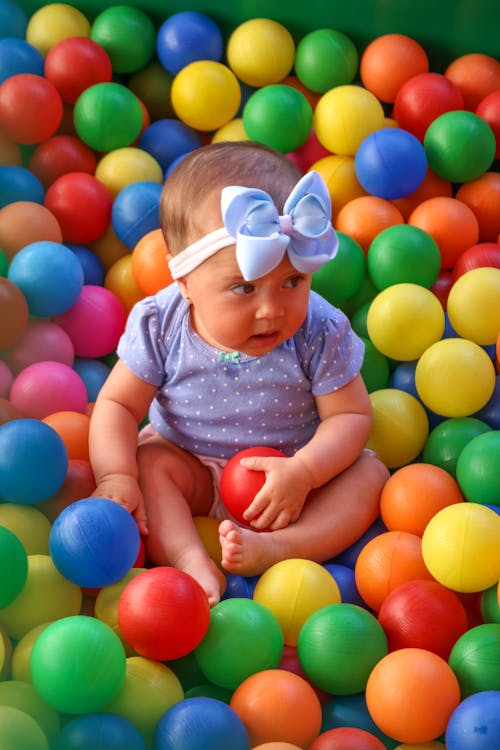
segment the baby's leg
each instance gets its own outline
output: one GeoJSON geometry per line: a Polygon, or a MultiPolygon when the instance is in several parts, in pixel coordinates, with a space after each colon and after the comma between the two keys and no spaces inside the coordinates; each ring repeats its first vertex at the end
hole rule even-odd
{"type": "Polygon", "coordinates": [[[149,528],[149,534],[145,540],[148,555],[153,564],[175,567],[189,574],[198,581],[205,591],[211,605],[218,602],[225,587],[225,577],[208,554],[193,522],[193,516],[208,515],[213,497],[212,477],[208,469],[199,462],[197,458],[167,441],[156,436],[142,443],[138,450],[139,480],[145,502],[149,528]]]}
{"type": "Polygon", "coordinates": [[[269,532],[257,532],[228,520],[220,524],[219,533],[222,550],[222,565],[228,572],[245,576],[259,575],[272,565],[285,559],[301,558],[323,563],[335,556],[359,539],[379,515],[379,499],[382,488],[389,475],[385,466],[373,455],[367,453],[362,455],[354,464],[327,484],[315,491],[315,495],[304,507],[299,520],[282,529],[269,532]]]}

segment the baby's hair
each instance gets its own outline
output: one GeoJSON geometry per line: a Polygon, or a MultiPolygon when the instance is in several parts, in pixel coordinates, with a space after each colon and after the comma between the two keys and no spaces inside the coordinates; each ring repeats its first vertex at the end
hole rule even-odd
{"type": "Polygon", "coordinates": [[[288,157],[262,144],[248,141],[215,143],[196,149],[183,158],[168,177],[163,190],[161,201],[161,225],[170,253],[175,255],[188,245],[210,231],[221,226],[220,213],[218,224],[208,227],[203,225],[199,210],[202,205],[215,197],[214,211],[219,211],[221,189],[230,185],[258,188],[267,192],[272,198],[280,213],[289,194],[302,175],[300,171],[288,157]]]}

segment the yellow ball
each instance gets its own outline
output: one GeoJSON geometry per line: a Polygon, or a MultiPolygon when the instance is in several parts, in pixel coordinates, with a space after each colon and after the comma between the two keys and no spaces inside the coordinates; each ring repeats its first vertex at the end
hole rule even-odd
{"type": "Polygon", "coordinates": [[[248,137],[243,125],[243,118],[235,118],[230,121],[217,130],[212,137],[212,143],[232,141],[247,141],[248,137]]]}
{"type": "Polygon", "coordinates": [[[443,334],[445,326],[445,318],[443,308],[437,297],[425,287],[410,283],[400,283],[388,287],[380,292],[373,300],[368,310],[366,323],[369,337],[377,349],[386,356],[401,361],[412,361],[418,359],[429,346],[439,340],[443,334]]]}
{"type": "Polygon", "coordinates": [[[342,85],[327,91],[317,102],[314,113],[314,128],[318,139],[323,146],[333,153],[339,155],[354,155],[360,144],[368,135],[384,126],[385,115],[382,105],[372,93],[360,86],[354,85],[342,85]]]}
{"type": "Polygon", "coordinates": [[[294,63],[295,55],[295,43],[290,33],[282,24],[267,18],[256,18],[247,21],[238,26],[232,33],[229,38],[226,49],[226,55],[229,66],[240,80],[253,87],[258,87],[281,82],[291,71],[294,63]]]}
{"type": "Polygon", "coordinates": [[[31,506],[8,503],[0,504],[0,526],[4,526],[17,535],[24,547],[28,555],[35,554],[49,554],[49,539],[51,528],[51,524],[47,517],[35,506],[31,506]]]}
{"type": "Polygon", "coordinates": [[[459,338],[450,338],[436,342],[426,350],[418,360],[415,371],[415,384],[419,397],[428,408],[437,414],[447,417],[464,417],[472,415],[486,405],[493,393],[495,386],[495,369],[491,359],[483,348],[472,341],[459,338]]]}
{"type": "Polygon", "coordinates": [[[122,147],[109,152],[102,157],[95,170],[95,177],[110,190],[113,196],[129,184],[142,181],[150,181],[162,184],[164,178],[162,169],[156,159],[147,152],[137,147],[122,147]]]}
{"type": "Polygon", "coordinates": [[[171,89],[171,100],[173,108],[178,118],[191,128],[203,131],[212,131],[216,130],[233,119],[238,111],[241,100],[241,92],[239,83],[234,73],[225,65],[216,61],[202,60],[187,64],[174,78],[171,89]]]}
{"type": "Polygon", "coordinates": [[[139,573],[144,572],[144,568],[132,568],[121,580],[113,584],[103,587],[98,593],[95,600],[95,608],[94,613],[96,618],[100,620],[111,628],[121,640],[127,656],[136,655],[136,652],[124,639],[118,624],[118,606],[120,597],[127,584],[136,577],[139,573]]]}
{"type": "Polygon", "coordinates": [[[118,237],[111,223],[104,234],[95,241],[89,245],[90,249],[94,252],[101,261],[107,270],[120,258],[130,253],[130,250],[118,237]]]}
{"type": "Polygon", "coordinates": [[[27,632],[16,644],[14,648],[12,657],[11,674],[12,679],[30,683],[32,683],[31,672],[30,668],[31,652],[35,642],[44,629],[48,626],[49,621],[36,626],[27,632]]]}
{"type": "Polygon", "coordinates": [[[210,557],[225,574],[226,572],[222,567],[222,550],[219,538],[218,530],[220,523],[218,519],[206,516],[197,516],[192,519],[196,529],[203,543],[206,550],[210,557]]]}
{"type": "Polygon", "coordinates": [[[481,267],[469,271],[458,278],[450,289],[447,301],[447,310],[450,322],[456,332],[462,337],[473,341],[481,345],[490,345],[496,343],[500,330],[500,269],[491,267],[481,267]]]}
{"type": "Polygon", "coordinates": [[[442,742],[438,741],[432,741],[428,742],[415,744],[408,744],[404,743],[398,746],[393,750],[446,750],[445,746],[442,742]]]}
{"type": "Polygon", "coordinates": [[[141,288],[137,284],[132,272],[131,261],[131,254],[129,253],[116,260],[107,272],[105,277],[104,286],[115,294],[122,303],[128,314],[135,303],[142,299],[145,295],[141,288]]]}
{"type": "Polygon", "coordinates": [[[77,9],[65,3],[51,3],[34,12],[28,23],[26,31],[26,41],[36,48],[44,57],[54,45],[63,40],[70,37],[90,37],[91,25],[85,15],[77,9]]]}
{"type": "Polygon", "coordinates": [[[340,209],[352,200],[367,194],[359,182],[355,171],[354,160],[353,156],[346,156],[331,155],[322,158],[311,165],[308,171],[317,171],[323,178],[328,188],[330,194],[332,205],[332,221],[334,221],[340,209]]]}
{"type": "Polygon", "coordinates": [[[299,633],[304,623],[314,612],[326,605],[341,603],[341,595],[335,579],[322,565],[309,560],[291,558],[275,564],[261,575],[254,589],[253,599],[269,609],[274,614],[280,625],[285,644],[293,646],[297,644],[299,633]]]}
{"type": "Polygon", "coordinates": [[[470,593],[483,591],[497,583],[500,577],[500,516],[485,505],[469,502],[452,504],[439,511],[429,522],[422,535],[422,553],[425,564],[432,576],[441,584],[457,592],[470,593]]]}
{"type": "Polygon", "coordinates": [[[372,429],[366,446],[375,451],[383,463],[389,468],[397,468],[410,463],[421,453],[429,432],[429,424],[427,415],[423,406],[413,395],[398,389],[387,388],[370,392],[370,397],[373,413],[372,429]]]}

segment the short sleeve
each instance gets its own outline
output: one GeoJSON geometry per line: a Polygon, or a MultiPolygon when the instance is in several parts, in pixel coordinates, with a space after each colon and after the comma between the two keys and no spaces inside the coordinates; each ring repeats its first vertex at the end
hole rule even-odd
{"type": "Polygon", "coordinates": [[[161,333],[160,313],[155,297],[146,297],[134,305],[128,317],[125,329],[118,343],[117,354],[128,367],[141,379],[159,387],[165,379],[165,349],[161,333]]]}

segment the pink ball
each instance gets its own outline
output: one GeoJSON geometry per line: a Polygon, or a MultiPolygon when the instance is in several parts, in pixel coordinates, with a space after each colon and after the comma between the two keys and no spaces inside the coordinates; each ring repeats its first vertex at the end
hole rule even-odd
{"type": "Polygon", "coordinates": [[[26,417],[42,419],[54,413],[62,411],[73,411],[85,414],[88,402],[86,387],[78,373],[69,366],[60,362],[50,361],[41,361],[28,366],[18,374],[13,383],[10,394],[10,400],[13,406],[23,413],[26,417]]]}
{"type": "Polygon", "coordinates": [[[66,332],[61,327],[52,321],[39,319],[30,319],[21,338],[5,353],[4,358],[14,376],[30,365],[36,362],[51,360],[72,366],[74,361],[74,349],[71,340],[66,332]]]}
{"type": "Polygon", "coordinates": [[[13,376],[11,371],[6,363],[0,360],[0,398],[8,398],[9,393],[13,380],[13,376]]]}
{"type": "Polygon", "coordinates": [[[76,356],[81,357],[96,358],[104,356],[115,350],[125,326],[126,318],[126,312],[122,303],[116,295],[105,287],[94,285],[84,285],[79,299],[69,310],[55,318],[56,322],[64,329],[72,341],[76,356]]]}

